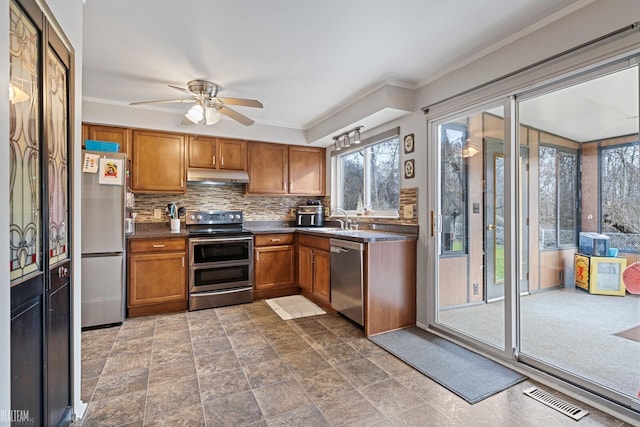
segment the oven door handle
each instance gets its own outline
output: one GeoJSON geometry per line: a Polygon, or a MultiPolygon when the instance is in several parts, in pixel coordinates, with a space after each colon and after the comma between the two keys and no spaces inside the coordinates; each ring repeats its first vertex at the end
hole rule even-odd
{"type": "Polygon", "coordinates": [[[191,291],[190,296],[194,297],[201,296],[217,295],[234,293],[242,291],[251,290],[253,289],[252,285],[247,287],[241,287],[224,290],[216,291],[210,291],[192,292],[191,291]]]}
{"type": "Polygon", "coordinates": [[[254,238],[252,237],[217,237],[195,238],[190,238],[189,241],[192,244],[204,243],[219,242],[242,241],[250,241],[254,238]]]}

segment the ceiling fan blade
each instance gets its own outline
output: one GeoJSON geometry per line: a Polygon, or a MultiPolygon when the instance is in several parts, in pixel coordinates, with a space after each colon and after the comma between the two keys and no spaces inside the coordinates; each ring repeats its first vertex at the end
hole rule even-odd
{"type": "Polygon", "coordinates": [[[216,97],[220,100],[225,104],[243,106],[258,108],[263,108],[263,104],[259,101],[250,99],[232,98],[220,97],[216,97]]]}
{"type": "Polygon", "coordinates": [[[169,85],[171,84],[167,85],[170,87],[178,90],[188,94],[192,94],[191,93],[188,89],[179,87],[174,85],[169,85]]]}
{"type": "Polygon", "coordinates": [[[135,105],[151,104],[168,103],[191,103],[195,102],[195,99],[191,98],[187,99],[183,99],[163,100],[149,101],[133,102],[128,104],[132,106],[135,105]]]}
{"type": "Polygon", "coordinates": [[[252,125],[255,121],[248,117],[229,108],[225,106],[222,106],[217,110],[222,114],[233,119],[246,126],[252,125]]]}

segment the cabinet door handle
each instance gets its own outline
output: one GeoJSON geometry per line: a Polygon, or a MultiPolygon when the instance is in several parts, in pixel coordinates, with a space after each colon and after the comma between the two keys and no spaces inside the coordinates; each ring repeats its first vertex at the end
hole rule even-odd
{"type": "Polygon", "coordinates": [[[287,182],[283,181],[283,190],[286,191],[286,183],[287,182]]]}
{"type": "Polygon", "coordinates": [[[216,156],[212,156],[212,165],[215,166],[216,164],[216,156]]]}
{"type": "Polygon", "coordinates": [[[221,156],[221,166],[224,166],[224,158],[225,157],[221,156]]]}
{"type": "Polygon", "coordinates": [[[186,267],[185,266],[185,258],[183,255],[182,260],[182,268],[186,267]]]}
{"type": "Polygon", "coordinates": [[[279,242],[282,240],[279,238],[272,238],[271,241],[274,242],[279,242]]]}
{"type": "Polygon", "coordinates": [[[294,189],[293,182],[289,182],[289,187],[290,191],[293,191],[294,189]]]}
{"type": "Polygon", "coordinates": [[[163,244],[155,244],[151,246],[154,248],[163,248],[166,246],[163,244]]]}

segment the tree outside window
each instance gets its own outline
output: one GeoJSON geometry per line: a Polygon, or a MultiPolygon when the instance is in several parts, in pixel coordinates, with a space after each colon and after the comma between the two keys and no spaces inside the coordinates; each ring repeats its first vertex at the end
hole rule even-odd
{"type": "Polygon", "coordinates": [[[626,252],[640,252],[640,144],[636,142],[631,144],[605,147],[601,148],[600,159],[601,227],[602,233],[610,237],[610,245],[626,252]]]}
{"type": "Polygon", "coordinates": [[[539,149],[539,222],[540,226],[539,247],[543,249],[551,249],[566,246],[574,246],[577,242],[577,212],[578,206],[577,193],[577,151],[558,147],[541,145],[539,149]]]}
{"type": "Polygon", "coordinates": [[[374,214],[397,216],[399,207],[400,193],[400,171],[399,167],[400,155],[400,141],[398,135],[379,142],[364,146],[356,151],[351,151],[338,156],[338,170],[341,187],[340,207],[347,211],[358,211],[365,208],[370,209],[374,214]]]}

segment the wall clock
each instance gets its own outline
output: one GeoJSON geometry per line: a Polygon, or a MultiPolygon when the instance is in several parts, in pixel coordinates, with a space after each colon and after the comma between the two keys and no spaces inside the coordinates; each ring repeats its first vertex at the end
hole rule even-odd
{"type": "Polygon", "coordinates": [[[404,153],[407,154],[413,152],[415,147],[414,146],[414,134],[409,134],[404,136],[404,153]]]}
{"type": "Polygon", "coordinates": [[[405,161],[404,166],[404,175],[405,179],[409,179],[413,178],[415,174],[414,163],[414,159],[410,159],[405,161]]]}

